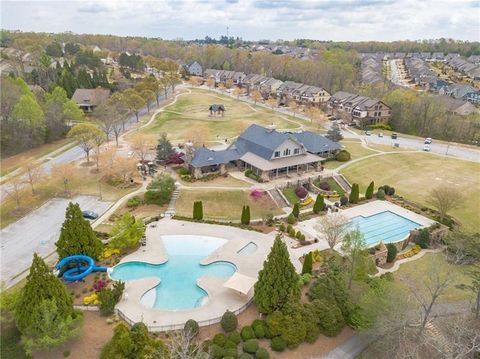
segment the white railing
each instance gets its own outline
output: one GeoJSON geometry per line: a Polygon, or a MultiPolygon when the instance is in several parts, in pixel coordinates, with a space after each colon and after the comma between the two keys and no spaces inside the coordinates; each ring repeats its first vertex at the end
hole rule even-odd
{"type": "MultiPolygon", "coordinates": [[[[150,332],[160,332],[178,330],[183,329],[185,323],[176,323],[178,324],[160,325],[146,325],[150,332]]],[[[221,316],[207,320],[199,321],[197,322],[200,327],[215,324],[220,322],[222,317],[221,316]]],[[[117,315],[130,325],[132,326],[136,323],[126,316],[120,309],[116,309],[117,315]]],[[[233,312],[236,316],[248,308],[253,301],[253,296],[250,300],[241,307],[233,312]]]]}

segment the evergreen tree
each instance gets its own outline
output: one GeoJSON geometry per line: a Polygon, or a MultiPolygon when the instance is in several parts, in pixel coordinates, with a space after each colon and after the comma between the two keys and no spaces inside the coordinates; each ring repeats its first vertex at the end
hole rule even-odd
{"type": "Polygon", "coordinates": [[[193,207],[193,219],[198,220],[202,220],[203,218],[203,205],[202,201],[195,201],[193,207]]]}
{"type": "Polygon", "coordinates": [[[349,198],[349,202],[352,203],[358,203],[359,199],[359,188],[358,184],[354,183],[352,186],[349,198]]]}
{"type": "Polygon", "coordinates": [[[245,224],[246,219],[245,215],[246,217],[246,210],[245,206],[242,206],[241,219],[241,224],[245,224]]]}
{"type": "Polygon", "coordinates": [[[365,196],[366,199],[371,199],[373,197],[374,187],[374,181],[372,181],[369,185],[366,191],[365,196]]]}
{"type": "Polygon", "coordinates": [[[296,219],[297,217],[298,219],[300,212],[299,207],[299,203],[295,203],[293,208],[292,213],[296,219]]]}
{"type": "Polygon", "coordinates": [[[313,212],[317,214],[321,212],[323,209],[325,204],[324,203],[324,199],[323,195],[319,194],[318,193],[316,200],[314,204],[313,211],[313,212]]]}
{"type": "Polygon", "coordinates": [[[56,242],[57,252],[60,258],[63,258],[67,256],[81,254],[87,255],[95,259],[99,257],[102,252],[103,246],[101,241],[97,238],[88,221],[84,219],[79,204],[70,203],[66,211],[66,217],[62,226],[59,240],[56,242]]]}
{"type": "Polygon", "coordinates": [[[309,273],[307,274],[312,274],[313,258],[313,254],[314,253],[310,252],[305,256],[302,270],[302,274],[309,273]]]}
{"type": "Polygon", "coordinates": [[[24,334],[31,336],[36,336],[43,329],[37,325],[39,316],[46,311],[54,311],[56,316],[63,322],[67,322],[71,319],[75,318],[76,315],[73,309],[73,303],[72,298],[67,292],[61,281],[55,276],[45,263],[41,257],[34,253],[30,272],[27,277],[27,282],[21,291],[17,302],[15,306],[15,319],[18,329],[24,334]],[[52,303],[43,303],[48,300],[54,301],[54,309],[52,303]]]}
{"type": "Polygon", "coordinates": [[[343,138],[343,134],[342,136],[341,131],[337,123],[334,123],[328,131],[326,137],[332,141],[337,142],[341,141],[343,138]]]}
{"type": "Polygon", "coordinates": [[[199,213],[199,218],[197,219],[202,220],[203,220],[203,203],[204,202],[200,201],[198,203],[199,211],[198,209],[199,213]]]}
{"type": "Polygon", "coordinates": [[[251,216],[250,215],[250,207],[248,206],[246,206],[246,224],[249,225],[250,223],[251,216]]]}
{"type": "Polygon", "coordinates": [[[174,153],[171,142],[168,140],[167,135],[166,133],[162,133],[159,139],[157,146],[157,160],[163,161],[167,160],[168,156],[173,153],[174,153]]]}
{"type": "Polygon", "coordinates": [[[192,216],[194,220],[197,220],[198,218],[198,203],[199,202],[195,201],[193,203],[193,212],[192,216]]]}
{"type": "Polygon", "coordinates": [[[298,276],[292,263],[286,246],[279,235],[277,236],[270,252],[259,274],[258,280],[254,287],[254,299],[259,311],[262,313],[268,314],[277,310],[281,310],[289,300],[298,301],[300,298],[300,290],[298,286],[298,276]]]}

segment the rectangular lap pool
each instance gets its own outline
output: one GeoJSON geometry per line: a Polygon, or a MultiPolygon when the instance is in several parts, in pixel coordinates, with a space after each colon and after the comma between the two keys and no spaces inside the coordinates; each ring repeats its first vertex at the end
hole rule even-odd
{"type": "Polygon", "coordinates": [[[393,243],[403,240],[408,235],[410,230],[423,227],[421,225],[402,216],[389,211],[385,211],[367,217],[359,216],[352,218],[349,227],[351,228],[358,227],[363,235],[368,248],[378,244],[381,240],[385,243],[393,243]]]}

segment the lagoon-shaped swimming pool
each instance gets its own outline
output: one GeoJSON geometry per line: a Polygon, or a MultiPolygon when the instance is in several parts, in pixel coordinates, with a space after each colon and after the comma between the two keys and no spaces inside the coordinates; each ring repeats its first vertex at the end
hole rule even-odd
{"type": "Polygon", "coordinates": [[[357,226],[364,237],[367,247],[371,247],[377,244],[381,241],[385,243],[392,243],[400,241],[406,238],[410,231],[410,230],[423,227],[422,225],[390,211],[384,211],[367,217],[359,216],[352,218],[349,227],[353,228],[357,226]]]}
{"type": "Polygon", "coordinates": [[[197,285],[197,280],[204,276],[228,278],[236,271],[236,267],[228,262],[216,262],[206,265],[201,265],[200,261],[227,242],[225,239],[205,236],[181,235],[161,236],[169,260],[162,264],[151,264],[144,262],[128,262],[116,265],[110,275],[113,280],[130,281],[150,277],[158,277],[161,281],[159,285],[144,294],[141,301],[145,306],[160,309],[170,310],[189,309],[201,306],[208,297],[207,293],[197,285]]]}

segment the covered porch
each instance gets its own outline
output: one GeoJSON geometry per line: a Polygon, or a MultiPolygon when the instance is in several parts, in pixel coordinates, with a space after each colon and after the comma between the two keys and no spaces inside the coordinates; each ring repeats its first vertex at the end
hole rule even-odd
{"type": "Polygon", "coordinates": [[[308,153],[296,156],[286,157],[273,160],[267,160],[254,154],[249,152],[242,156],[240,160],[242,162],[245,169],[251,169],[256,174],[266,181],[282,177],[289,177],[293,175],[299,176],[304,173],[312,171],[321,171],[322,163],[326,159],[313,154],[308,153]]]}

